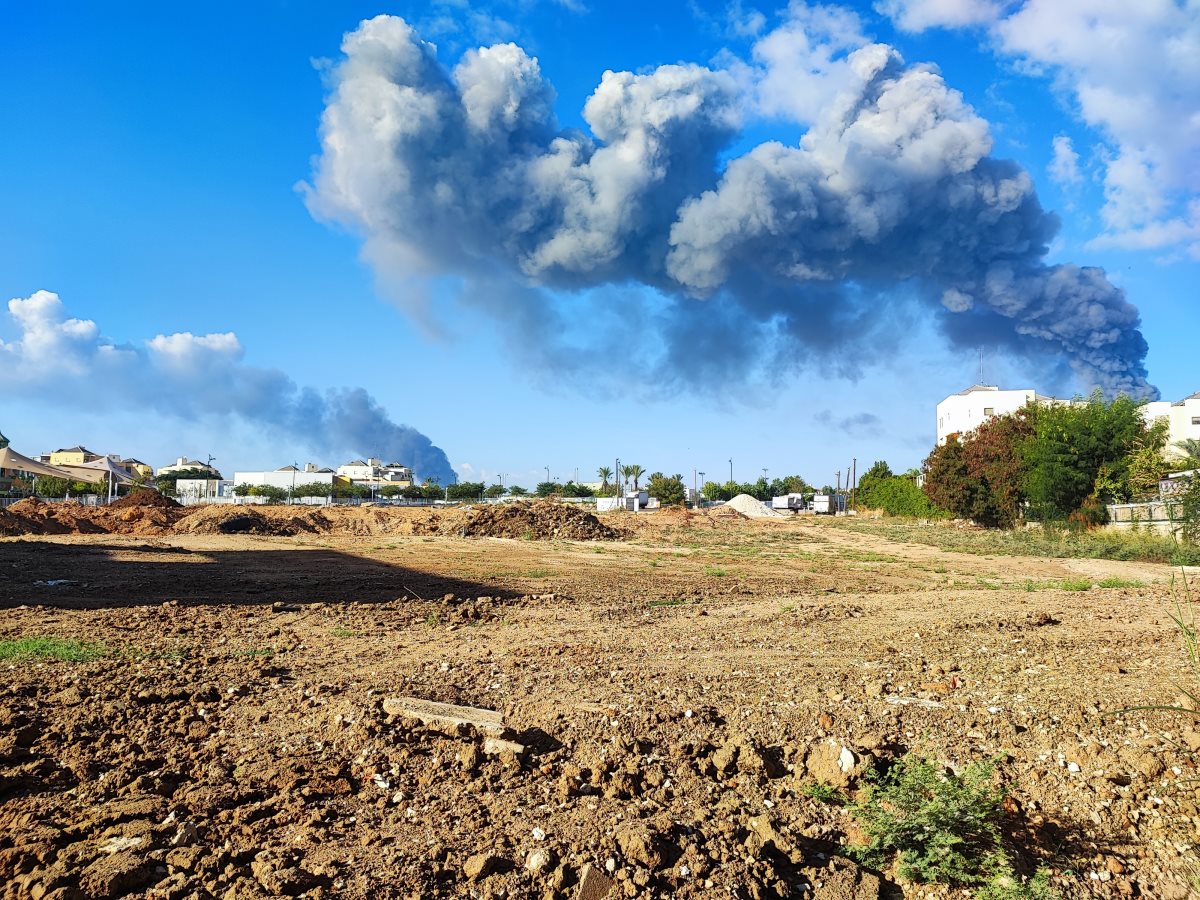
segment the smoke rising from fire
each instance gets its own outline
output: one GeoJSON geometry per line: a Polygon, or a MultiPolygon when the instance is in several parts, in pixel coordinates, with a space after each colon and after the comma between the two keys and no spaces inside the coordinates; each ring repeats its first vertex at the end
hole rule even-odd
{"type": "Polygon", "coordinates": [[[1045,261],[1060,222],[1040,206],[1030,176],[1013,162],[993,158],[989,127],[932,66],[906,64],[894,49],[862,38],[853,15],[795,3],[784,23],[757,42],[750,62],[732,61],[724,69],[679,63],[641,74],[607,71],[583,110],[590,134],[560,127],[553,112],[555,97],[536,60],[512,43],[471,50],[450,70],[404,20],[384,15],[364,22],[343,40],[343,56],[328,72],[330,91],[321,126],[322,152],[305,196],[313,215],[348,226],[363,237],[365,257],[385,283],[449,276],[462,285],[464,303],[488,311],[499,323],[532,328],[543,360],[566,359],[552,325],[597,306],[653,336],[631,368],[656,384],[698,387],[748,375],[765,361],[819,359],[870,348],[917,305],[955,346],[974,347],[984,342],[1049,367],[1065,362],[1083,387],[1152,398],[1138,312],[1099,269],[1045,261]],[[748,116],[785,118],[806,128],[798,144],[769,141],[732,156],[748,116]],[[645,287],[659,295],[648,307],[645,287]]]}

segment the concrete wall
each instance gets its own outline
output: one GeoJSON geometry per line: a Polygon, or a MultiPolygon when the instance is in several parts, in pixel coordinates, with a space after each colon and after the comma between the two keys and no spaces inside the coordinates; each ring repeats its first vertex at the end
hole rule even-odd
{"type": "Polygon", "coordinates": [[[1179,504],[1162,501],[1155,501],[1144,503],[1111,505],[1107,507],[1110,521],[1106,528],[1117,531],[1149,533],[1166,536],[1177,536],[1182,528],[1176,519],[1180,514],[1179,504]]]}

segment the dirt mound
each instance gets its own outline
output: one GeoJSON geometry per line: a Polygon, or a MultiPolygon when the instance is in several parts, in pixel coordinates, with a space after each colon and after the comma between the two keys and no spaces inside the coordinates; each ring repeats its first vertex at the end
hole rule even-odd
{"type": "Polygon", "coordinates": [[[328,533],[334,529],[334,523],[319,510],[296,512],[292,508],[268,511],[246,506],[212,506],[200,508],[180,521],[175,528],[176,533],[205,534],[240,534],[274,536],[293,536],[299,534],[328,533]]]}
{"type": "Polygon", "coordinates": [[[181,504],[170,498],[166,497],[156,490],[148,489],[139,489],[108,504],[108,509],[126,509],[136,507],[153,507],[163,509],[174,509],[181,508],[181,504]]]}
{"type": "Polygon", "coordinates": [[[467,537],[522,538],[540,540],[560,539],[573,540],[616,540],[623,536],[621,532],[600,522],[594,515],[576,506],[549,500],[470,508],[464,511],[465,518],[443,523],[439,529],[440,533],[452,533],[467,537]]]}
{"type": "Polygon", "coordinates": [[[19,536],[27,533],[25,520],[8,512],[7,510],[0,509],[0,536],[19,536]]]}

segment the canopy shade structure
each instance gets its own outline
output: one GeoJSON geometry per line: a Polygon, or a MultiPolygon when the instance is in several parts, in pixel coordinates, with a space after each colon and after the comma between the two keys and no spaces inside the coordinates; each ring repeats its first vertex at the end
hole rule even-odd
{"type": "Polygon", "coordinates": [[[107,478],[106,473],[94,469],[86,470],[86,476],[77,475],[67,469],[46,464],[22,455],[10,447],[4,447],[0,452],[0,469],[17,471],[39,476],[65,479],[69,481],[74,480],[88,481],[92,483],[103,483],[107,478]]]}
{"type": "Polygon", "coordinates": [[[115,484],[127,485],[135,481],[128,471],[116,464],[108,457],[101,458],[81,465],[59,466],[69,471],[79,480],[92,482],[96,481],[94,476],[97,472],[101,474],[101,480],[110,480],[115,484]]]}

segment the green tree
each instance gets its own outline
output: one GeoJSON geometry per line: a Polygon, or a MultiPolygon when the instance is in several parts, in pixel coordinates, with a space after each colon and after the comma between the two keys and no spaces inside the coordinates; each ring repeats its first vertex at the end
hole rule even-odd
{"type": "Polygon", "coordinates": [[[602,466],[597,469],[597,475],[601,480],[601,491],[606,491],[609,487],[609,479],[613,477],[613,472],[612,468],[606,466],[602,466]]]}
{"type": "Polygon", "coordinates": [[[1183,470],[1200,468],[1200,439],[1184,439],[1174,443],[1174,448],[1183,455],[1182,459],[1173,460],[1172,465],[1173,469],[1183,470]]]}
{"type": "Polygon", "coordinates": [[[877,461],[859,478],[855,498],[856,505],[860,508],[871,509],[881,508],[879,501],[874,497],[874,492],[879,485],[885,481],[895,476],[886,461],[877,461]]]}
{"type": "Polygon", "coordinates": [[[292,492],[292,496],[301,498],[310,497],[331,497],[333,490],[333,485],[326,483],[313,482],[309,483],[298,484],[292,492]]]}
{"type": "Polygon", "coordinates": [[[812,488],[803,477],[796,475],[790,475],[782,478],[777,478],[771,481],[769,491],[770,497],[781,496],[792,493],[801,494],[807,494],[812,492],[812,488]]]}
{"type": "Polygon", "coordinates": [[[552,481],[546,481],[538,484],[535,489],[536,495],[540,497],[548,497],[554,495],[563,496],[563,485],[557,483],[552,481]]]}
{"type": "Polygon", "coordinates": [[[482,482],[460,482],[449,485],[446,490],[446,497],[450,500],[472,500],[480,498],[483,494],[485,486],[482,482]]]}
{"type": "Polygon", "coordinates": [[[404,487],[395,484],[385,486],[378,491],[378,496],[385,499],[394,499],[403,496],[404,487]]]}
{"type": "Polygon", "coordinates": [[[342,481],[335,481],[332,486],[332,497],[339,499],[363,499],[370,496],[370,488],[365,485],[342,481]]]}
{"type": "Polygon", "coordinates": [[[672,506],[681,505],[685,502],[687,491],[681,475],[677,474],[669,477],[660,472],[656,472],[650,475],[647,487],[649,496],[657,498],[662,506],[672,506]]]}
{"type": "Polygon", "coordinates": [[[505,491],[504,487],[498,483],[488,486],[484,491],[484,497],[491,499],[495,499],[504,495],[505,491]]]}
{"type": "Polygon", "coordinates": [[[1130,457],[1145,429],[1137,403],[1123,394],[1109,402],[1097,391],[1084,403],[1029,407],[1027,411],[1032,423],[1032,436],[1022,444],[1022,462],[1025,474],[1023,485],[1031,517],[1043,520],[1064,520],[1082,505],[1085,499],[1097,491],[1097,477],[1102,473],[1100,500],[1110,499],[1113,486],[1127,484],[1130,457]]]}
{"type": "Polygon", "coordinates": [[[1187,479],[1187,483],[1183,490],[1178,496],[1180,505],[1181,537],[1184,542],[1195,545],[1200,545],[1200,475],[1192,475],[1187,479]]]}
{"type": "Polygon", "coordinates": [[[525,496],[529,493],[527,489],[519,485],[513,485],[508,488],[508,493],[512,496],[517,497],[521,497],[525,496]]]}
{"type": "Polygon", "coordinates": [[[870,508],[881,510],[889,516],[910,517],[927,519],[940,517],[945,515],[934,506],[924,492],[918,487],[913,479],[902,476],[892,476],[875,484],[872,489],[872,504],[870,508]]]}
{"type": "Polygon", "coordinates": [[[594,492],[588,486],[577,484],[571,480],[567,484],[562,486],[561,493],[564,497],[581,498],[592,497],[594,492]]]}
{"type": "Polygon", "coordinates": [[[181,480],[204,480],[221,479],[222,475],[218,472],[215,474],[207,469],[193,467],[176,471],[164,473],[154,476],[154,487],[162,493],[168,495],[173,495],[176,491],[176,481],[181,480]]]}

